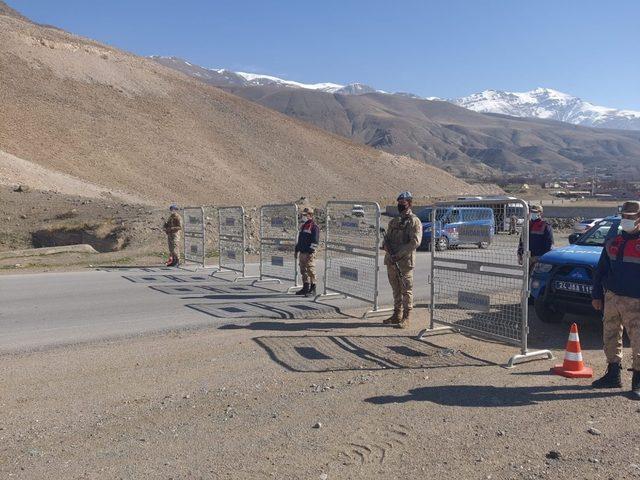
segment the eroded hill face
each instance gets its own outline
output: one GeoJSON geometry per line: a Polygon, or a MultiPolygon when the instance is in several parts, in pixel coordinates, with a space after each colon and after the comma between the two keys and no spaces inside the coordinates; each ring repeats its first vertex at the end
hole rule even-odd
{"type": "Polygon", "coordinates": [[[359,145],[192,79],[149,60],[55,29],[39,26],[0,12],[0,149],[19,158],[99,186],[113,189],[154,202],[214,204],[234,203],[257,204],[308,197],[316,201],[332,198],[379,198],[408,188],[421,195],[454,195],[473,190],[468,185],[440,170],[408,158],[395,156],[359,145]]]}

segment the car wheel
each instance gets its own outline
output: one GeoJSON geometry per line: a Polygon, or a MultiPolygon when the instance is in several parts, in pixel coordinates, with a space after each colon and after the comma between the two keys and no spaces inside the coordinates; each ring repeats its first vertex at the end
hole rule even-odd
{"type": "Polygon", "coordinates": [[[481,242],[477,244],[480,249],[487,249],[489,245],[489,243],[487,242],[481,242]]]}
{"type": "Polygon", "coordinates": [[[444,251],[448,249],[449,243],[448,239],[445,237],[440,237],[440,238],[436,240],[436,251],[444,251]]]}
{"type": "Polygon", "coordinates": [[[537,316],[543,323],[547,323],[554,324],[560,323],[563,319],[565,314],[564,312],[554,310],[545,303],[543,297],[539,297],[534,300],[534,309],[537,316]]]}

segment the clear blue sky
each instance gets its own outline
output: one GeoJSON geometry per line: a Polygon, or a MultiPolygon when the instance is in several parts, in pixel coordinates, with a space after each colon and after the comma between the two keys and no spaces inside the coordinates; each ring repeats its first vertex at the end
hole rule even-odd
{"type": "Polygon", "coordinates": [[[640,0],[622,0],[608,2],[601,0],[471,0],[409,1],[357,0],[291,1],[247,0],[241,1],[169,0],[5,0],[9,4],[37,22],[50,24],[141,55],[176,55],[204,66],[271,74],[308,83],[326,81],[339,83],[362,82],[387,91],[408,91],[424,96],[457,97],[490,88],[517,91],[527,90],[540,86],[555,88],[605,106],[640,110],[640,0]]]}

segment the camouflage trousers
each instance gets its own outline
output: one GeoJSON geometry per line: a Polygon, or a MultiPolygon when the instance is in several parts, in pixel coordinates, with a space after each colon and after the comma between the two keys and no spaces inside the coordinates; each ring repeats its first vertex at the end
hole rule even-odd
{"type": "Polygon", "coordinates": [[[300,252],[298,256],[300,271],[303,283],[316,284],[316,267],[315,263],[316,253],[304,253],[300,252]]]}
{"type": "Polygon", "coordinates": [[[167,234],[168,242],[169,255],[178,261],[180,257],[178,249],[178,245],[180,237],[180,234],[167,234]]]}
{"type": "Polygon", "coordinates": [[[413,309],[413,278],[414,270],[413,266],[409,266],[407,262],[398,262],[398,268],[395,264],[387,265],[387,271],[389,282],[392,288],[394,304],[394,310],[399,311],[402,309],[407,312],[413,309]]]}
{"type": "Polygon", "coordinates": [[[622,359],[623,337],[623,329],[626,329],[631,344],[633,360],[632,366],[634,370],[640,371],[640,299],[621,296],[606,291],[604,304],[603,335],[604,350],[608,363],[619,363],[622,359]]]}

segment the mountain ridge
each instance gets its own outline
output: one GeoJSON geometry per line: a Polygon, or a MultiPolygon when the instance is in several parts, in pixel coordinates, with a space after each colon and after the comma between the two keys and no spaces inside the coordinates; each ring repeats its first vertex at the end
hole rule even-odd
{"type": "Polygon", "coordinates": [[[636,176],[640,175],[640,132],[593,129],[550,120],[517,118],[498,114],[479,113],[442,101],[429,101],[403,96],[376,93],[352,96],[305,90],[269,86],[265,87],[228,87],[228,91],[329,131],[364,144],[396,154],[408,155],[456,174],[473,178],[486,178],[507,173],[544,175],[556,172],[581,172],[594,166],[608,166],[620,172],[636,176]]]}
{"type": "Polygon", "coordinates": [[[165,65],[219,87],[279,86],[285,88],[298,88],[349,95],[358,95],[370,93],[385,93],[410,97],[417,99],[446,101],[468,109],[484,113],[495,113],[527,118],[551,119],[579,125],[601,128],[640,130],[640,111],[628,110],[599,106],[576,97],[553,89],[540,87],[527,92],[511,92],[496,90],[488,90],[463,97],[449,99],[434,97],[424,97],[408,92],[397,92],[389,93],[361,83],[353,83],[346,85],[331,83],[306,84],[269,75],[231,71],[226,69],[209,69],[195,65],[179,57],[168,57],[152,56],[151,58],[165,65]]]}
{"type": "MultiPolygon", "coordinates": [[[[506,174],[552,175],[556,172],[579,173],[594,166],[609,167],[623,175],[640,176],[640,131],[594,129],[546,119],[512,117],[501,114],[476,112],[443,100],[426,100],[407,94],[364,93],[359,95],[347,95],[272,83],[256,86],[242,82],[230,84],[216,76],[219,88],[356,142],[398,155],[405,155],[446,170],[456,175],[472,178],[489,178],[506,174]]],[[[199,73],[198,66],[182,72],[188,74],[199,73]]]]}
{"type": "Polygon", "coordinates": [[[540,87],[526,92],[511,92],[495,90],[488,90],[467,96],[451,100],[455,104],[475,111],[487,113],[499,113],[513,116],[551,119],[573,124],[601,128],[640,130],[640,111],[625,110],[595,105],[572,95],[552,89],[540,87]]]}
{"type": "Polygon", "coordinates": [[[328,82],[311,84],[289,80],[270,75],[228,70],[223,68],[217,69],[203,67],[192,63],[179,57],[171,56],[163,56],[151,55],[150,58],[165,66],[172,68],[199,79],[214,86],[278,86],[290,88],[299,88],[329,93],[350,94],[354,95],[375,92],[386,93],[361,83],[353,83],[344,85],[328,82]]]}

